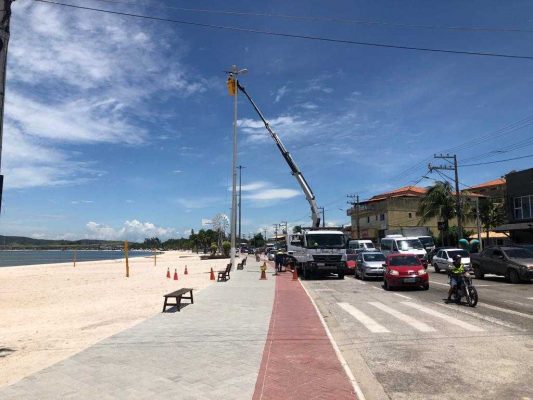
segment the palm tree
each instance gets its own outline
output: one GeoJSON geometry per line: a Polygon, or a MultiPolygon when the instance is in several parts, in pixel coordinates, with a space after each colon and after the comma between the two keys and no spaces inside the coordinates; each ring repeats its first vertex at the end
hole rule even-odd
{"type": "MultiPolygon", "coordinates": [[[[447,227],[448,225],[448,221],[452,219],[456,216],[456,207],[454,194],[450,183],[448,182],[437,181],[434,186],[431,187],[420,201],[417,213],[420,217],[418,225],[422,225],[431,219],[436,217],[439,221],[443,221],[447,227]]],[[[443,233],[441,230],[441,241],[443,238],[443,233]]]]}
{"type": "Polygon", "coordinates": [[[505,208],[503,203],[499,203],[495,202],[491,199],[487,199],[483,201],[480,201],[479,212],[479,216],[481,224],[483,228],[486,232],[486,238],[488,243],[489,237],[489,232],[495,227],[501,225],[505,222],[505,208]]]}

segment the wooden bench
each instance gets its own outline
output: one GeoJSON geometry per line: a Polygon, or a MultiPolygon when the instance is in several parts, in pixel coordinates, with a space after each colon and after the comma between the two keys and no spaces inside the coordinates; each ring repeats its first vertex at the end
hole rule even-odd
{"type": "Polygon", "coordinates": [[[181,307],[181,300],[183,299],[187,299],[191,300],[191,304],[194,304],[193,297],[193,289],[191,288],[183,288],[168,294],[164,295],[164,299],[163,311],[161,312],[165,312],[167,307],[172,306],[177,306],[178,311],[180,311],[181,307]],[[173,303],[168,303],[168,298],[175,298],[177,302],[173,303]],[[190,296],[185,296],[183,295],[190,292],[190,296]]]}
{"type": "Polygon", "coordinates": [[[235,269],[239,270],[243,270],[244,266],[245,263],[242,262],[237,264],[237,268],[235,269]]]}
{"type": "Polygon", "coordinates": [[[230,279],[230,273],[232,265],[233,264],[229,263],[226,268],[225,270],[219,271],[218,272],[217,282],[224,281],[226,281],[230,279]]]}

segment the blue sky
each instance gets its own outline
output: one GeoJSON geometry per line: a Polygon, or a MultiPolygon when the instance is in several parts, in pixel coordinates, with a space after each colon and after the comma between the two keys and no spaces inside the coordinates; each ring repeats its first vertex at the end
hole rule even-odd
{"type": "MultiPolygon", "coordinates": [[[[433,153],[455,148],[461,165],[533,154],[533,125],[504,133],[492,133],[533,115],[531,60],[480,57],[355,46],[224,31],[124,17],[20,0],[13,4],[2,164],[5,184],[0,233],[45,238],[91,238],[139,240],[147,236],[180,237],[202,227],[202,220],[230,211],[232,100],[226,93],[224,70],[235,64],[249,69],[242,81],[279,134],[315,192],[319,205],[325,207],[327,223],[348,224],[346,194],[360,193],[361,198],[418,181],[433,153]]],[[[533,29],[533,3],[526,1],[505,2],[497,1],[342,1],[242,2],[133,0],[116,3],[90,0],[69,3],[198,22],[398,45],[530,55],[533,33],[432,29],[192,12],[168,7],[226,10],[379,21],[401,24],[533,29]]],[[[309,206],[279,153],[244,97],[239,98],[239,164],[243,165],[243,233],[248,234],[282,221],[309,223],[309,206]]],[[[533,157],[514,161],[460,169],[460,182],[472,185],[504,175],[507,171],[530,168],[533,157]]],[[[420,185],[431,185],[431,180],[421,180],[420,185]]]]}

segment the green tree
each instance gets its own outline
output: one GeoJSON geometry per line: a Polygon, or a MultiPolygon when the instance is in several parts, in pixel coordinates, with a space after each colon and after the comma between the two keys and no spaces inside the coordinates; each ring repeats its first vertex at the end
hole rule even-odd
{"type": "Polygon", "coordinates": [[[222,244],[224,256],[228,257],[231,249],[231,243],[228,241],[223,241],[222,244]]]}
{"type": "Polygon", "coordinates": [[[292,230],[293,233],[300,233],[302,232],[302,228],[301,225],[297,225],[293,227],[292,230]]]}
{"type": "Polygon", "coordinates": [[[211,253],[211,255],[215,255],[218,249],[218,246],[216,242],[212,242],[210,247],[211,253]]]}
{"type": "Polygon", "coordinates": [[[481,224],[486,233],[486,238],[488,242],[489,239],[489,232],[495,227],[503,224],[506,220],[506,216],[505,207],[503,203],[494,202],[492,199],[486,199],[480,200],[479,209],[479,215],[481,224]]]}
{"type": "Polygon", "coordinates": [[[263,235],[260,233],[258,233],[254,235],[255,236],[251,239],[250,244],[255,248],[264,246],[265,242],[263,235]]]}
{"type": "MultiPolygon", "coordinates": [[[[446,226],[451,219],[455,217],[456,214],[455,199],[450,183],[448,182],[437,181],[427,192],[421,200],[418,207],[417,214],[420,218],[418,225],[422,225],[430,220],[434,218],[444,222],[446,226]]],[[[441,231],[440,233],[442,241],[448,235],[441,231]]]]}

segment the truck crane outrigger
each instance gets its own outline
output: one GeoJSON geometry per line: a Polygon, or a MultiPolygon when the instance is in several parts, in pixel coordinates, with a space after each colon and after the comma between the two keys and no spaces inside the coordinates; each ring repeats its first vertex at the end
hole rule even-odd
{"type": "Polygon", "coordinates": [[[296,164],[276,133],[272,129],[260,110],[242,85],[230,75],[228,82],[230,90],[234,93],[237,88],[243,93],[250,102],[277,146],[303,191],[311,209],[312,227],[308,228],[303,228],[301,233],[286,234],[287,253],[292,258],[305,279],[309,279],[312,275],[331,273],[336,273],[339,278],[343,280],[346,270],[346,247],[347,239],[340,228],[320,228],[320,219],[318,206],[313,192],[296,164]]]}
{"type": "Polygon", "coordinates": [[[236,81],[239,90],[245,95],[252,105],[254,109],[261,119],[277,146],[288,165],[292,174],[296,179],[302,189],[311,209],[312,224],[314,228],[320,227],[320,216],[315,196],[312,190],[289,153],[277,135],[272,129],[267,121],[253,100],[239,81],[236,81]]]}

